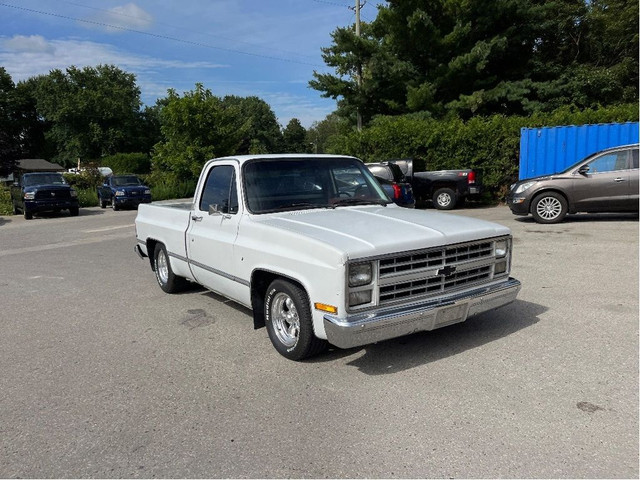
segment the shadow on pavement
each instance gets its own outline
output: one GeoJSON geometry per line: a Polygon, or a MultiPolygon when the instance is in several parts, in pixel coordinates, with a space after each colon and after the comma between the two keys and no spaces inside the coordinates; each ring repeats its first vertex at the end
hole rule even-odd
{"type": "Polygon", "coordinates": [[[312,358],[308,362],[330,362],[338,358],[350,355],[360,350],[364,350],[365,354],[347,364],[354,366],[367,375],[378,375],[391,374],[450,357],[508,336],[537,323],[540,315],[546,311],[547,307],[525,301],[518,300],[502,308],[473,317],[464,322],[428,332],[421,332],[374,344],[348,350],[332,349],[327,354],[312,358]]]}

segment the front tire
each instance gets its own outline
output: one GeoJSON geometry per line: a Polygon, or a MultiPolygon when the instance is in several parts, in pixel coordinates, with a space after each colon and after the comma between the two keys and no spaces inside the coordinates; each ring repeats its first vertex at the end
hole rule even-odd
{"type": "Polygon", "coordinates": [[[79,214],[79,207],[72,207],[69,209],[70,215],[71,216],[78,216],[79,214]]]}
{"type": "Polygon", "coordinates": [[[285,357],[292,360],[300,360],[318,354],[326,348],[327,342],[315,336],[313,329],[312,317],[308,298],[304,290],[288,281],[277,279],[272,282],[267,291],[265,302],[265,323],[271,341],[276,350],[285,357]]]}
{"type": "Polygon", "coordinates": [[[26,210],[26,208],[24,208],[23,213],[25,219],[27,220],[31,220],[33,217],[33,213],[26,210]]]}
{"type": "Polygon", "coordinates": [[[115,197],[112,197],[111,202],[111,204],[113,211],[117,211],[119,210],[119,206],[117,205],[115,197]]]}
{"type": "Polygon", "coordinates": [[[449,188],[440,188],[434,192],[432,199],[434,205],[437,209],[442,210],[451,210],[455,208],[457,200],[455,191],[449,188]]]}
{"type": "Polygon", "coordinates": [[[568,211],[567,200],[561,195],[554,192],[542,193],[533,200],[531,207],[531,214],[536,222],[544,224],[560,223],[565,217],[568,211]]]}
{"type": "Polygon", "coordinates": [[[165,246],[159,242],[155,247],[153,259],[154,261],[154,270],[157,282],[162,290],[166,293],[176,293],[185,289],[187,285],[187,280],[182,277],[177,276],[173,273],[165,246]]]}

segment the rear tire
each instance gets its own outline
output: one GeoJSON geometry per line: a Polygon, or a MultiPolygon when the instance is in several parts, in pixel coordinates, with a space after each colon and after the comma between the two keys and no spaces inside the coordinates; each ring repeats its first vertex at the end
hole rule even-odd
{"type": "Polygon", "coordinates": [[[272,282],[267,290],[264,306],[265,310],[265,323],[271,341],[276,350],[285,357],[292,360],[301,360],[322,352],[329,345],[326,341],[314,336],[313,325],[308,296],[300,287],[286,280],[277,279],[272,282]]]}
{"type": "Polygon", "coordinates": [[[162,290],[167,293],[176,293],[182,291],[186,288],[188,283],[186,279],[178,276],[173,273],[165,246],[159,242],[155,247],[153,259],[154,270],[157,282],[162,290]]]}
{"type": "Polygon", "coordinates": [[[100,207],[103,209],[105,209],[107,205],[108,202],[104,200],[100,200],[100,207]]]}
{"type": "Polygon", "coordinates": [[[434,205],[436,209],[443,210],[451,210],[455,208],[457,201],[456,195],[455,191],[449,188],[438,188],[434,193],[432,199],[434,205]]]}

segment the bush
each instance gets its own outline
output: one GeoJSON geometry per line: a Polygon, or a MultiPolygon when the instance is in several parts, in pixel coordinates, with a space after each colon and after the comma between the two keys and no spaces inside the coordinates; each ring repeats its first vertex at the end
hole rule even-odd
{"type": "Polygon", "coordinates": [[[142,153],[122,153],[103,157],[100,161],[100,166],[109,167],[113,170],[114,174],[124,174],[128,173],[135,174],[149,174],[151,170],[151,161],[149,155],[142,153]]]}
{"type": "Polygon", "coordinates": [[[77,188],[76,190],[78,195],[79,207],[93,207],[99,205],[96,187],[93,188],[77,188]]]}
{"type": "Polygon", "coordinates": [[[4,186],[0,186],[0,215],[13,215],[13,207],[11,201],[10,193],[10,189],[4,186]]]}
{"type": "Polygon", "coordinates": [[[154,172],[153,174],[141,177],[146,184],[150,187],[153,201],[173,199],[189,198],[193,197],[196,187],[197,181],[193,180],[178,180],[173,174],[162,172],[154,172]]]}

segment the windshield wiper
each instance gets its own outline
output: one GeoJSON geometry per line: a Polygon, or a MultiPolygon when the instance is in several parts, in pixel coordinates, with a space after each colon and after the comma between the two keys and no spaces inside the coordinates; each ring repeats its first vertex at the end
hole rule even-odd
{"type": "Polygon", "coordinates": [[[276,208],[277,211],[291,209],[319,208],[330,208],[330,206],[325,204],[320,204],[308,202],[294,202],[292,203],[283,205],[276,208]]]}
{"type": "Polygon", "coordinates": [[[390,202],[383,200],[366,199],[356,198],[343,198],[345,199],[340,199],[335,202],[332,206],[334,208],[340,206],[363,205],[371,205],[371,204],[384,206],[386,207],[390,202]]]}

